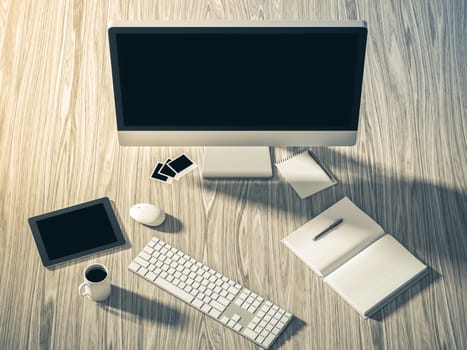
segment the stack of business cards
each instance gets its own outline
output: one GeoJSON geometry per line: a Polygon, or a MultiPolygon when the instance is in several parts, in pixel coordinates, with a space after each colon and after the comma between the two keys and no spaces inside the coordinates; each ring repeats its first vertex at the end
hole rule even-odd
{"type": "Polygon", "coordinates": [[[192,170],[198,166],[185,154],[182,154],[174,159],[169,158],[164,162],[158,162],[154,168],[150,178],[157,181],[165,183],[172,183],[174,179],[178,180],[192,170]]]}

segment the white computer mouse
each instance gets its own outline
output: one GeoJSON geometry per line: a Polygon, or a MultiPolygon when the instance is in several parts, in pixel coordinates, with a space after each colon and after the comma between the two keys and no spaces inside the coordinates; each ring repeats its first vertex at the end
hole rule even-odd
{"type": "Polygon", "coordinates": [[[165,214],[163,210],[156,206],[151,204],[145,203],[140,203],[132,206],[129,211],[130,216],[136,221],[143,224],[150,226],[157,226],[163,223],[165,219],[165,214]]]}

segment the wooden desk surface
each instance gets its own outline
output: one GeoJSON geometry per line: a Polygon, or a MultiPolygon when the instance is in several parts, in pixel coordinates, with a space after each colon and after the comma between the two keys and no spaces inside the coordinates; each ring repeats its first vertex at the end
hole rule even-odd
{"type": "MultiPolygon", "coordinates": [[[[153,235],[165,240],[294,313],[298,318],[276,342],[276,349],[467,349],[466,330],[467,292],[466,127],[465,104],[466,86],[465,3],[461,1],[272,1],[125,1],[5,0],[0,6],[0,198],[0,348],[107,349],[253,349],[253,344],[126,270],[128,264],[153,235]],[[368,19],[369,32],[358,145],[351,148],[314,148],[320,158],[332,168],[341,181],[336,187],[303,201],[276,175],[272,181],[202,181],[198,170],[171,186],[148,181],[148,175],[155,162],[185,151],[201,165],[203,152],[201,147],[120,147],[117,140],[106,28],[109,19],[368,19]],[[431,266],[434,272],[383,309],[374,319],[364,320],[280,243],[280,239],[346,194],[421,260],[431,266]],[[42,267],[27,222],[27,217],[102,196],[111,197],[132,248],[83,260],[50,271],[42,267]],[[96,260],[110,266],[114,287],[111,299],[101,306],[79,297],[77,291],[85,265],[96,260]],[[164,208],[173,217],[159,230],[154,231],[133,222],[128,215],[128,208],[136,202],[152,202],[164,208]]],[[[273,153],[280,159],[298,149],[277,147],[273,153]]]]}

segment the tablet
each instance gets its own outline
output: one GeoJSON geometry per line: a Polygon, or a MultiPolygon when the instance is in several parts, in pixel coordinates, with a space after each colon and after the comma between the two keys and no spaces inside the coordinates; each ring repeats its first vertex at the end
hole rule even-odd
{"type": "Polygon", "coordinates": [[[47,267],[85,256],[125,244],[125,240],[108,198],[106,197],[29,218],[28,221],[43,265],[47,267]]]}

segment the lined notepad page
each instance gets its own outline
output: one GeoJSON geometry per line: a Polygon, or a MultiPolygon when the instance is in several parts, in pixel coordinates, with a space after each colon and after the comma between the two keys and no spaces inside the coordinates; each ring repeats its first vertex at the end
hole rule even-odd
{"type": "Polygon", "coordinates": [[[293,232],[281,241],[309,267],[316,273],[321,276],[325,276],[334,270],[384,234],[383,229],[348,198],[344,198],[293,232]],[[338,218],[343,218],[343,222],[320,238],[316,241],[312,239],[338,218]]]}
{"type": "Polygon", "coordinates": [[[326,277],[324,281],[360,313],[364,317],[375,311],[394,294],[405,289],[412,282],[427,271],[427,266],[421,262],[415,257],[391,235],[386,234],[326,277]]]}
{"type": "Polygon", "coordinates": [[[334,185],[338,182],[334,177],[327,173],[315,159],[308,150],[306,150],[291,157],[276,163],[276,166],[280,173],[302,199],[307,197],[324,189],[334,185]]]}

